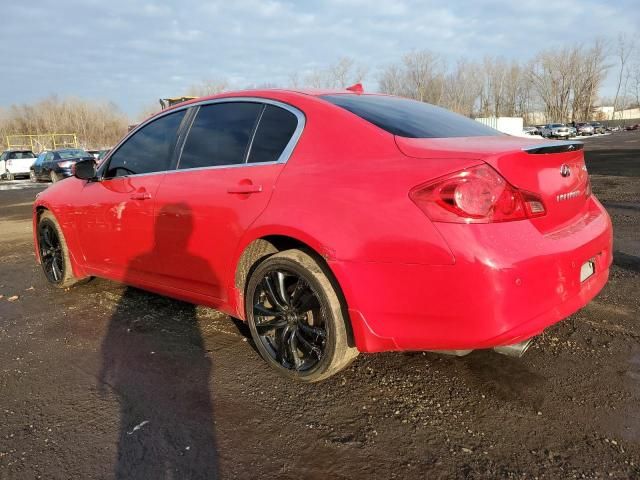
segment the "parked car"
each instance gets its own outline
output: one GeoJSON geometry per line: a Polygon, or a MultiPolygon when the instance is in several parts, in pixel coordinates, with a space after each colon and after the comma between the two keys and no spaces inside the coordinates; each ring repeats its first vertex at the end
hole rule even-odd
{"type": "Polygon", "coordinates": [[[35,156],[31,150],[5,150],[0,156],[0,179],[4,178],[8,180],[13,180],[16,178],[29,176],[29,170],[35,159],[35,156]]]}
{"type": "Polygon", "coordinates": [[[567,125],[567,126],[569,129],[569,136],[570,138],[578,136],[577,135],[577,129],[575,126],[571,125],[567,125]]]}
{"type": "Polygon", "coordinates": [[[626,132],[627,131],[631,131],[640,130],[640,124],[633,124],[625,127],[626,132]]]}
{"type": "Polygon", "coordinates": [[[73,175],[73,167],[78,161],[88,159],[95,161],[94,157],[87,152],[81,149],[60,149],[46,152],[42,158],[38,157],[32,168],[32,172],[29,175],[32,181],[36,181],[49,180],[54,183],[65,178],[73,175]]]}
{"type": "Polygon", "coordinates": [[[529,126],[530,127],[523,127],[523,133],[527,134],[528,135],[539,135],[540,133],[537,127],[533,127],[529,126]]]}
{"type": "Polygon", "coordinates": [[[606,133],[606,128],[602,123],[598,122],[592,122],[590,123],[594,130],[594,134],[602,134],[606,133]]]}
{"type": "Polygon", "coordinates": [[[542,131],[542,136],[546,138],[569,138],[571,134],[570,128],[565,125],[561,123],[552,123],[545,126],[542,131]]]}
{"type": "Polygon", "coordinates": [[[583,136],[588,135],[590,136],[594,134],[594,128],[591,124],[584,122],[578,122],[580,123],[576,123],[577,134],[583,136]]]}
{"type": "Polygon", "coordinates": [[[359,352],[434,350],[461,355],[482,347],[517,356],[525,351],[532,337],[586,305],[606,284],[612,257],[611,219],[591,191],[580,142],[559,143],[509,136],[462,116],[422,102],[390,96],[336,92],[265,90],[224,93],[167,109],[140,124],[115,146],[98,168],[91,159],[76,163],[75,177],[53,185],[38,196],[34,204],[34,232],[36,255],[50,284],[66,289],[89,276],[104,277],[195,303],[207,305],[247,321],[257,350],[272,367],[289,378],[310,382],[324,379],[345,367],[359,352]]]}

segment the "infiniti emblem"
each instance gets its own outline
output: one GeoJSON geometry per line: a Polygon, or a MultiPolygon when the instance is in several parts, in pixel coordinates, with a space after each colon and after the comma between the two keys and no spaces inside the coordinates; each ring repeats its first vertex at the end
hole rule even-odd
{"type": "Polygon", "coordinates": [[[560,173],[562,177],[567,177],[571,175],[571,171],[569,166],[567,164],[563,164],[560,169],[560,173]]]}

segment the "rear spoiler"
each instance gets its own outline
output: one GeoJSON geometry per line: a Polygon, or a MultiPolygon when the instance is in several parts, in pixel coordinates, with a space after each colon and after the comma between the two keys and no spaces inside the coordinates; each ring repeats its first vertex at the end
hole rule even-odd
{"type": "Polygon", "coordinates": [[[584,149],[584,144],[581,142],[551,142],[549,143],[540,144],[536,144],[529,146],[523,147],[522,150],[530,154],[545,154],[562,153],[576,151],[584,149]]]}

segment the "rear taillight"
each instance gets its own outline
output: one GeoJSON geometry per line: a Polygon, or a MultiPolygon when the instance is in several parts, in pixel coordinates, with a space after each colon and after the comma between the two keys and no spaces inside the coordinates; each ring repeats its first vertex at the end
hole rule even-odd
{"type": "Polygon", "coordinates": [[[57,162],[57,165],[62,168],[66,168],[70,167],[76,163],[75,161],[64,161],[60,162],[57,162]]]}
{"type": "Polygon", "coordinates": [[[458,223],[485,223],[511,221],[542,216],[546,213],[542,199],[537,195],[517,189],[511,185],[491,167],[487,165],[480,165],[447,176],[430,183],[421,185],[413,189],[409,195],[412,201],[433,221],[458,223]]]}

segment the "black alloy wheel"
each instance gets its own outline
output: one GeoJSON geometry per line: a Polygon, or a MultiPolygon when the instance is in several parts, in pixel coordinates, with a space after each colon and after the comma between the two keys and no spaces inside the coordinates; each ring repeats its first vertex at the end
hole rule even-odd
{"type": "Polygon", "coordinates": [[[283,376],[302,382],[315,382],[323,380],[343,369],[358,355],[358,349],[349,343],[350,325],[341,291],[329,268],[315,254],[296,249],[280,251],[258,262],[248,280],[245,292],[245,313],[256,349],[267,363],[283,376]]]}
{"type": "Polygon", "coordinates": [[[61,241],[55,225],[49,219],[43,219],[38,226],[38,240],[40,257],[45,274],[49,282],[55,284],[59,284],[65,279],[65,262],[63,249],[61,241]]]}
{"type": "Polygon", "coordinates": [[[260,340],[273,359],[283,368],[303,372],[313,369],[322,359],[326,349],[327,331],[326,313],[322,306],[318,295],[305,279],[293,272],[278,268],[266,272],[257,287],[254,297],[253,311],[256,329],[260,340]]]}

